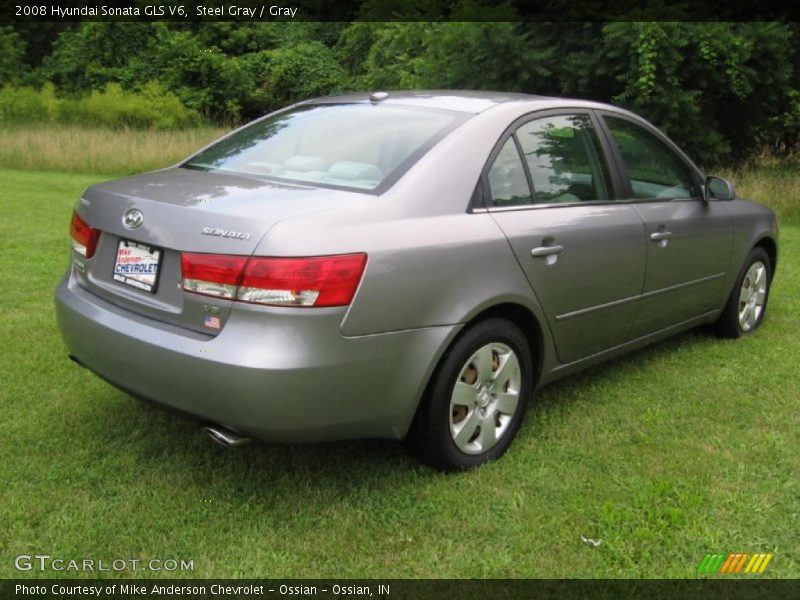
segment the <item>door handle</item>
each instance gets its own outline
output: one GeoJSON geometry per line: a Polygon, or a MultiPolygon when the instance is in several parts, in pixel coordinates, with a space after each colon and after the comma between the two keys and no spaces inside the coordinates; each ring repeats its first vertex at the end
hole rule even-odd
{"type": "Polygon", "coordinates": [[[555,245],[553,246],[543,246],[535,248],[531,250],[531,257],[546,257],[563,254],[564,250],[564,247],[560,245],[555,245]]]}
{"type": "Polygon", "coordinates": [[[672,232],[668,231],[659,231],[651,234],[650,237],[651,240],[656,242],[664,240],[668,240],[672,236],[672,232]]]}

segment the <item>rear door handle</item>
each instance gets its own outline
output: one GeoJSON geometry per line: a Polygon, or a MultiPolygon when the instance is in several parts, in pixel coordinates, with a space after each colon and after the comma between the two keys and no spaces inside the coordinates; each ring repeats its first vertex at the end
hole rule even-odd
{"type": "Polygon", "coordinates": [[[543,246],[535,248],[531,250],[531,257],[547,257],[555,255],[561,255],[564,251],[564,247],[560,245],[556,245],[552,246],[543,246]]]}
{"type": "Polygon", "coordinates": [[[651,240],[654,241],[668,240],[672,236],[672,232],[668,231],[659,231],[651,234],[650,237],[651,240]]]}

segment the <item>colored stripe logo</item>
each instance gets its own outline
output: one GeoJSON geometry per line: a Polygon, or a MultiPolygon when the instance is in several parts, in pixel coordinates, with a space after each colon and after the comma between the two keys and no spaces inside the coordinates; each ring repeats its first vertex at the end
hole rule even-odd
{"type": "Polygon", "coordinates": [[[697,569],[697,574],[707,574],[711,573],[728,574],[760,574],[764,572],[767,566],[773,557],[773,553],[758,553],[754,554],[746,553],[730,553],[728,554],[706,554],[697,569]]]}

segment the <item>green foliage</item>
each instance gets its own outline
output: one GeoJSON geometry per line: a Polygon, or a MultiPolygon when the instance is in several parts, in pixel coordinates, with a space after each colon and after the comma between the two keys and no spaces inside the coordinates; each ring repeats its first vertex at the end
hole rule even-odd
{"type": "MultiPolygon", "coordinates": [[[[406,1],[366,0],[359,9],[360,23],[244,23],[222,22],[185,23],[86,23],[57,29],[51,52],[43,58],[29,52],[31,44],[44,48],[39,31],[25,26],[0,29],[0,84],[39,87],[49,80],[63,93],[84,96],[104,92],[109,83],[119,84],[126,93],[142,93],[148,82],[155,81],[193,111],[213,121],[227,123],[250,119],[295,101],[350,89],[491,89],[584,98],[617,103],[638,112],[661,127],[703,165],[740,158],[763,146],[774,152],[789,152],[800,146],[800,24],[769,22],[664,22],[560,23],[517,22],[510,3],[489,7],[473,0],[436,0],[423,6],[406,1]],[[400,15],[407,15],[416,21],[399,21],[400,15]]],[[[15,113],[27,111],[37,101],[14,92],[23,106],[10,110],[15,113]]]]}
{"type": "Polygon", "coordinates": [[[243,102],[253,90],[254,84],[240,60],[227,55],[215,46],[204,46],[199,39],[188,31],[175,32],[162,27],[151,41],[147,51],[133,59],[129,66],[130,76],[128,86],[144,79],[156,79],[167,89],[175,93],[187,107],[204,115],[218,120],[235,121],[240,119],[243,102]]]}
{"type": "Polygon", "coordinates": [[[427,41],[426,48],[429,58],[419,67],[425,87],[436,87],[440,85],[455,89],[488,89],[506,91],[521,91],[535,88],[534,81],[548,75],[550,71],[547,65],[552,62],[552,51],[546,48],[538,52],[530,43],[526,33],[513,23],[490,23],[463,22],[438,24],[432,38],[427,41]],[[443,80],[442,84],[438,83],[439,78],[443,80]]]}
{"type": "Polygon", "coordinates": [[[660,23],[611,23],[604,30],[604,40],[612,56],[627,57],[627,65],[624,59],[617,62],[617,69],[612,75],[623,87],[609,100],[627,107],[648,118],[661,127],[680,144],[693,150],[692,154],[702,162],[730,152],[730,145],[707,120],[712,117],[701,112],[701,90],[695,89],[685,81],[686,69],[695,64],[696,58],[689,63],[686,56],[693,56],[683,23],[660,23]]]}
{"type": "Polygon", "coordinates": [[[663,127],[676,141],[690,149],[701,162],[710,163],[727,157],[742,158],[759,146],[783,137],[779,123],[774,119],[780,115],[791,115],[793,64],[791,57],[790,30],[786,25],[778,23],[660,23],[610,23],[604,29],[604,41],[612,56],[617,57],[614,77],[623,87],[610,100],[630,107],[663,127]]]}
{"type": "Polygon", "coordinates": [[[390,23],[388,24],[369,24],[373,29],[371,36],[374,41],[367,53],[363,65],[364,74],[358,79],[359,87],[366,89],[411,89],[423,87],[419,71],[425,55],[425,41],[430,38],[433,25],[424,23],[390,23]]]}
{"type": "Polygon", "coordinates": [[[8,86],[0,89],[0,123],[24,123],[45,122],[57,120],[59,103],[55,96],[54,85],[48,84],[40,90],[29,88],[19,88],[8,86]]]}
{"type": "Polygon", "coordinates": [[[787,109],[779,115],[769,117],[770,129],[779,133],[770,137],[766,137],[763,141],[765,147],[771,147],[770,150],[775,153],[781,154],[785,153],[787,149],[797,149],[800,145],[800,91],[794,89],[790,89],[786,97],[787,109]]]}
{"type": "Polygon", "coordinates": [[[278,33],[271,28],[257,24],[223,21],[211,21],[191,24],[188,32],[198,43],[202,47],[216,47],[228,56],[240,56],[272,48],[278,45],[278,33]]]}
{"type": "Polygon", "coordinates": [[[4,26],[0,28],[0,84],[14,82],[21,74],[23,70],[23,64],[22,60],[25,52],[25,44],[21,37],[10,27],[4,26]]]}
{"type": "MultiPolygon", "coordinates": [[[[129,80],[128,66],[132,57],[138,56],[149,48],[154,32],[162,28],[161,24],[155,23],[121,22],[86,22],[76,29],[62,32],[54,44],[51,55],[44,59],[40,72],[43,79],[54,83],[58,88],[70,93],[81,94],[100,89],[110,82],[123,82],[129,80]]],[[[153,78],[149,77],[138,81],[142,85],[153,78]]]]}
{"type": "Polygon", "coordinates": [[[196,113],[185,107],[175,95],[166,91],[158,82],[148,82],[140,92],[125,92],[119,84],[109,82],[102,91],[93,91],[89,96],[57,98],[54,84],[48,83],[40,90],[7,86],[0,90],[0,123],[57,123],[97,125],[115,128],[133,127],[138,128],[175,129],[199,124],[196,113]]]}
{"type": "MultiPolygon", "coordinates": [[[[256,117],[289,103],[315,96],[328,94],[344,88],[347,77],[345,70],[338,64],[331,49],[319,41],[303,41],[311,29],[292,27],[279,32],[273,28],[253,28],[235,43],[237,55],[226,54],[221,47],[205,44],[211,41],[207,30],[201,35],[162,28],[151,42],[148,50],[130,62],[128,85],[133,86],[145,77],[156,79],[167,89],[172,91],[190,108],[214,120],[232,122],[256,117]],[[238,53],[246,48],[253,48],[259,51],[238,53]],[[293,42],[282,45],[281,40],[289,38],[293,42]]],[[[234,47],[231,41],[220,40],[229,50],[234,47]]]]}
{"type": "Polygon", "coordinates": [[[116,109],[102,116],[101,122],[112,124],[150,122],[162,127],[173,121],[181,126],[188,120],[176,112],[175,97],[191,111],[218,122],[236,122],[261,115],[288,103],[345,89],[350,78],[327,44],[334,45],[344,25],[325,26],[319,23],[284,23],[250,24],[215,22],[184,26],[161,23],[117,23],[93,22],[62,32],[34,79],[40,83],[50,81],[67,94],[89,96],[96,99],[71,105],[69,122],[82,120],[90,106],[93,115],[105,101],[116,109]],[[145,87],[151,80],[175,95],[161,107],[162,120],[149,113],[143,106],[155,95],[145,87]],[[122,90],[134,96],[122,101],[122,90]],[[122,104],[129,101],[133,103],[123,109],[122,104]]]}
{"type": "Polygon", "coordinates": [[[138,93],[125,92],[119,84],[109,82],[103,91],[93,91],[89,97],[74,101],[67,101],[61,106],[60,117],[63,122],[92,123],[115,128],[125,127],[166,129],[186,127],[197,123],[196,113],[186,108],[174,94],[165,91],[158,82],[150,82],[138,93]]]}
{"type": "Polygon", "coordinates": [[[345,38],[338,50],[348,56],[363,56],[363,61],[357,80],[359,86],[368,89],[405,89],[412,88],[467,89],[491,89],[514,91],[525,89],[532,76],[548,72],[542,60],[531,68],[527,51],[529,47],[526,35],[513,23],[456,22],[452,23],[419,23],[361,24],[345,38]]]}
{"type": "Polygon", "coordinates": [[[333,51],[320,42],[311,41],[251,55],[247,63],[254,80],[258,83],[258,95],[253,97],[255,107],[274,109],[287,104],[312,97],[332,94],[343,90],[347,77],[345,70],[335,59],[333,51]]]}

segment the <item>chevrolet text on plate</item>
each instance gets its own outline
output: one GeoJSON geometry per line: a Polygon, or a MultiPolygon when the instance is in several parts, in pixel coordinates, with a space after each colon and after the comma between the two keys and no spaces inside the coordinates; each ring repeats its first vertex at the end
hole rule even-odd
{"type": "Polygon", "coordinates": [[[169,407],[197,419],[213,440],[230,447],[252,439],[289,443],[365,438],[401,439],[423,461],[444,471],[470,468],[501,456],[513,441],[536,390],[557,379],[690,328],[708,323],[725,338],[752,335],[763,321],[778,260],[776,215],[760,204],[737,197],[730,181],[703,174],[677,146],[649,123],[628,111],[595,102],[490,92],[416,91],[357,93],[310,100],[282,109],[235,131],[172,168],[91,186],[79,200],[71,221],[72,261],[55,294],[58,321],[70,358],[132,396],[169,407]]]}

